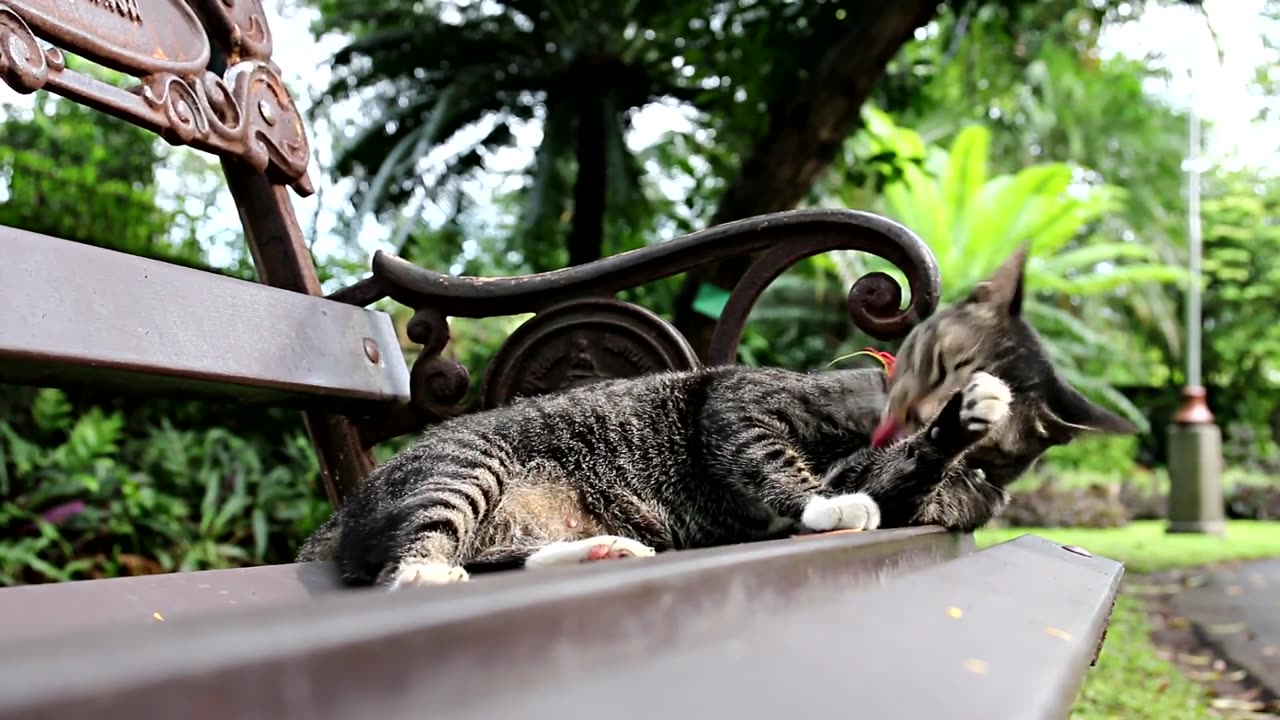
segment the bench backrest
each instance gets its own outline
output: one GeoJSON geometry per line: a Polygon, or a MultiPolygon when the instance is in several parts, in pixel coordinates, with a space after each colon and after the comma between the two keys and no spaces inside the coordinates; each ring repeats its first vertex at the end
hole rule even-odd
{"type": "Polygon", "coordinates": [[[180,392],[302,407],[330,498],[336,503],[373,468],[369,445],[349,418],[392,408],[409,400],[409,377],[390,318],[382,313],[324,299],[288,193],[311,194],[308,142],[300,116],[273,63],[271,34],[260,0],[98,0],[73,4],[60,0],[2,0],[0,6],[0,78],[20,94],[44,89],[151,130],[170,141],[219,155],[261,285],[0,226],[0,381],[55,386],[91,383],[130,392],[180,392]],[[115,87],[67,68],[62,49],[138,79],[132,88],[115,87]]]}

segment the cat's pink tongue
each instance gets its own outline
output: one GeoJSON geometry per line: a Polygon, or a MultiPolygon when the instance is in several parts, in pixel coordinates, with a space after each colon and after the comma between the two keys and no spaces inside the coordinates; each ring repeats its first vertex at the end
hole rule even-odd
{"type": "Polygon", "coordinates": [[[881,448],[891,444],[898,435],[899,427],[895,420],[891,417],[885,417],[872,433],[871,444],[872,448],[881,448]]]}

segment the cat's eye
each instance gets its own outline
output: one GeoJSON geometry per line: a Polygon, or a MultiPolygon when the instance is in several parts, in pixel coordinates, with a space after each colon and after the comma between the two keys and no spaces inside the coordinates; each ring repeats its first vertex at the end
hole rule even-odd
{"type": "Polygon", "coordinates": [[[931,384],[934,389],[940,387],[946,380],[950,373],[965,371],[976,363],[976,357],[971,355],[963,358],[955,362],[953,366],[948,367],[942,356],[941,351],[934,357],[934,367],[933,378],[931,384]]]}
{"type": "Polygon", "coordinates": [[[940,348],[935,351],[933,359],[933,365],[931,375],[931,386],[936,389],[945,381],[948,371],[947,367],[940,348]]]}

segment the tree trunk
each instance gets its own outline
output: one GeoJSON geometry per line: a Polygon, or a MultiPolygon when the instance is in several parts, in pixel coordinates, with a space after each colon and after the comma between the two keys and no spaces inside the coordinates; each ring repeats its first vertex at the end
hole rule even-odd
{"type": "MultiPolygon", "coordinates": [[[[712,223],[719,224],[756,215],[795,208],[834,159],[844,140],[858,125],[861,107],[890,61],[918,28],[930,21],[938,10],[939,0],[899,0],[895,3],[865,3],[859,12],[846,20],[849,32],[826,52],[818,65],[790,98],[774,107],[768,132],[742,164],[722,199],[712,223]]],[[[737,258],[692,271],[687,275],[676,302],[674,321],[704,359],[716,321],[694,311],[692,304],[703,282],[731,290],[754,258],[737,258]]]]}
{"type": "Polygon", "coordinates": [[[602,258],[603,236],[607,196],[607,180],[604,109],[599,101],[600,94],[592,92],[583,92],[578,114],[578,128],[576,150],[577,169],[574,188],[573,214],[567,245],[569,266],[584,264],[602,258]]]}

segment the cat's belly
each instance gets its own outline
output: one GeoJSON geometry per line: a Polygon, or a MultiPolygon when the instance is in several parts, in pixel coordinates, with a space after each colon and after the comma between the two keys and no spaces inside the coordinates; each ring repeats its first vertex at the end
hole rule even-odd
{"type": "Polygon", "coordinates": [[[490,544],[528,544],[587,538],[604,533],[608,530],[587,511],[580,491],[565,484],[555,483],[540,483],[533,485],[509,488],[503,497],[495,514],[490,544]]]}

